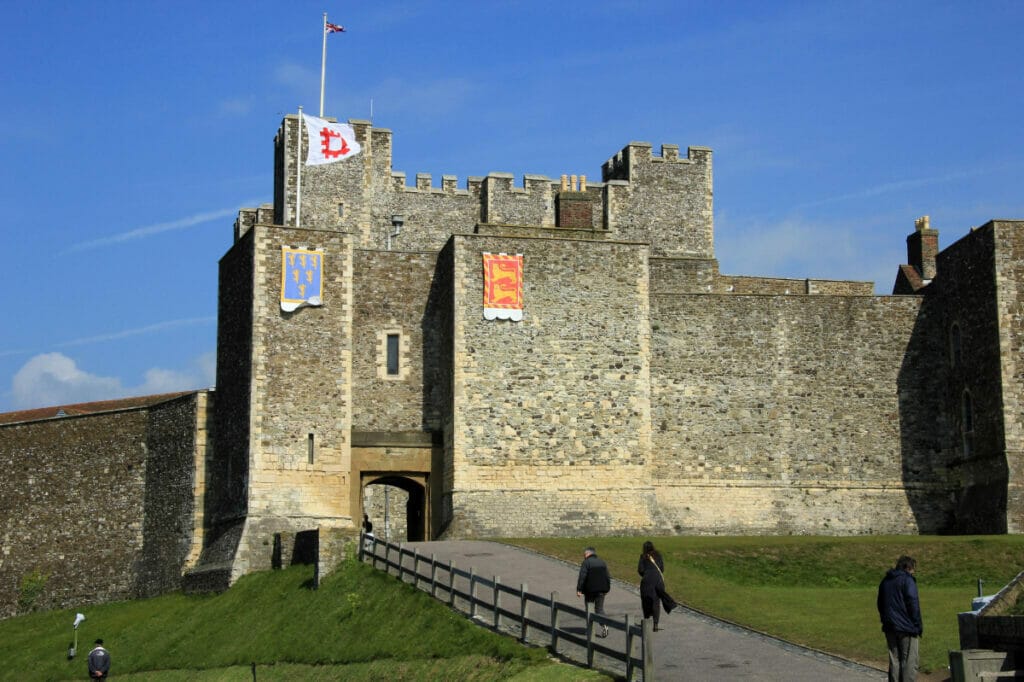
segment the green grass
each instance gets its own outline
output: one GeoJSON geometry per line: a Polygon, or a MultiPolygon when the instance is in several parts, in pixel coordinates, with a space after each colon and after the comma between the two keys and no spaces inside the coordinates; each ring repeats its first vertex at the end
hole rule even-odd
{"type": "Polygon", "coordinates": [[[510,679],[528,682],[607,678],[550,660],[545,649],[522,647],[515,640],[483,629],[421,592],[370,567],[349,561],[322,582],[319,590],[311,590],[312,568],[304,566],[246,576],[224,594],[201,596],[174,595],[80,608],[87,616],[78,633],[79,656],[67,661],[75,610],[51,611],[0,621],[0,638],[4,651],[0,679],[64,680],[85,678],[86,655],[96,637],[103,637],[113,658],[112,672],[120,679],[168,682],[183,680],[252,680],[251,663],[257,663],[258,680],[419,680],[452,679],[489,681],[510,679]]]}
{"type": "MultiPolygon", "coordinates": [[[[969,610],[978,578],[984,579],[987,595],[998,590],[1024,569],[1024,536],[783,537],[665,537],[652,539],[665,556],[667,587],[675,598],[699,610],[792,641],[882,668],[886,667],[886,650],[875,605],[878,582],[901,554],[915,556],[925,632],[921,640],[921,669],[926,672],[944,669],[948,664],[948,650],[960,648],[956,613],[969,610]]],[[[582,547],[592,543],[608,563],[614,577],[638,585],[636,567],[643,538],[510,539],[506,541],[576,563],[582,547]]]]}

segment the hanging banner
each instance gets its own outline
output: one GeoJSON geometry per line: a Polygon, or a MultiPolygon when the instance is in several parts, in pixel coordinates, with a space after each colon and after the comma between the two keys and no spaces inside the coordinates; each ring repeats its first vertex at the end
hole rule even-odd
{"type": "Polygon", "coordinates": [[[512,255],[483,253],[484,275],[484,318],[488,320],[501,319],[519,321],[523,319],[523,254],[512,255]]]}
{"type": "Polygon", "coordinates": [[[281,309],[290,313],[303,305],[316,306],[322,305],[322,281],[324,261],[323,251],[319,250],[282,246],[282,264],[281,309]]]}

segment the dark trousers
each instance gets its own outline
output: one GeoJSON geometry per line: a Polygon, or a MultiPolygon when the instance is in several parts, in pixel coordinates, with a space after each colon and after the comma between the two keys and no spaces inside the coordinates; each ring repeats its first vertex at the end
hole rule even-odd
{"type": "Polygon", "coordinates": [[[656,594],[654,597],[641,595],[641,602],[644,618],[653,618],[654,627],[658,626],[662,605],[667,613],[670,613],[678,604],[665,590],[663,585],[658,585],[655,589],[656,594]]]}
{"type": "MultiPolygon", "coordinates": [[[[601,615],[605,615],[604,604],[606,593],[587,593],[585,596],[585,601],[590,604],[593,604],[593,612],[601,615]]],[[[608,633],[607,625],[600,624],[600,632],[599,637],[605,637],[608,633]]]]}

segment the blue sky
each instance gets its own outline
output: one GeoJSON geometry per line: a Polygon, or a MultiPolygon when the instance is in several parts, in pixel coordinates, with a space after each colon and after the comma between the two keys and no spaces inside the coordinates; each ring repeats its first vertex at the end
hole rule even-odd
{"type": "Polygon", "coordinates": [[[211,386],[214,382],[217,261],[230,246],[236,209],[272,200],[272,140],[283,114],[318,110],[322,11],[349,31],[328,37],[326,116],[367,119],[394,132],[394,169],[408,173],[456,174],[460,179],[493,171],[543,175],[584,174],[597,181],[602,163],[631,140],[714,148],[716,249],[723,273],[874,280],[879,293],[888,293],[916,217],[929,214],[943,247],[991,218],[1024,218],[1024,74],[1018,40],[1024,29],[1024,2],[719,2],[641,1],[229,2],[80,0],[75,2],[4,3],[0,127],[5,266],[0,272],[7,312],[0,333],[0,411],[211,386]]]}

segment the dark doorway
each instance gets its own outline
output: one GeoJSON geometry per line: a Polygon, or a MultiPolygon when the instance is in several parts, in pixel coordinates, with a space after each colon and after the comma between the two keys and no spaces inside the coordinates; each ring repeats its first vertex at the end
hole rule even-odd
{"type": "Polygon", "coordinates": [[[395,541],[421,541],[426,539],[426,494],[424,485],[403,476],[390,475],[373,478],[364,474],[370,480],[364,484],[363,501],[364,511],[369,515],[374,527],[374,533],[379,538],[395,541]],[[402,494],[391,493],[396,487],[402,494]]]}

